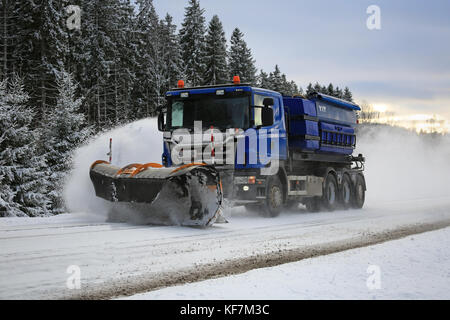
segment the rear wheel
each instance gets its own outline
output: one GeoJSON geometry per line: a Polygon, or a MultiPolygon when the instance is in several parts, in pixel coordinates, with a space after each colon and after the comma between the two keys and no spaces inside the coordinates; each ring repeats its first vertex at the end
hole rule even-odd
{"type": "Polygon", "coordinates": [[[279,215],[284,207],[284,197],[283,188],[279,179],[277,176],[272,176],[269,180],[266,195],[266,199],[264,208],[267,215],[271,217],[275,217],[279,215]]]}
{"type": "Polygon", "coordinates": [[[364,178],[360,175],[358,174],[356,178],[355,184],[353,189],[352,202],[352,207],[356,209],[360,209],[363,207],[365,200],[365,187],[364,178]]]}
{"type": "Polygon", "coordinates": [[[350,177],[346,174],[344,174],[343,177],[340,190],[340,202],[343,208],[346,209],[350,208],[352,205],[352,185],[350,177]]]}
{"type": "Polygon", "coordinates": [[[337,181],[334,175],[330,173],[331,174],[328,174],[325,181],[322,199],[322,203],[325,209],[332,211],[336,209],[338,202],[338,190],[337,181]]]}

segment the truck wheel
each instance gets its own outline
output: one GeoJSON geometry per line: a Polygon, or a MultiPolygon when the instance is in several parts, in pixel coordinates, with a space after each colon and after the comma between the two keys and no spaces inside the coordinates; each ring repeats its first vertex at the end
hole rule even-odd
{"type": "Polygon", "coordinates": [[[330,211],[332,211],[336,209],[338,202],[338,196],[339,198],[337,182],[335,176],[332,174],[328,174],[325,181],[322,199],[322,203],[324,207],[325,208],[330,211]]]}
{"type": "Polygon", "coordinates": [[[284,197],[282,184],[277,176],[272,176],[269,180],[266,195],[266,199],[264,208],[266,213],[269,217],[274,217],[278,216],[281,212],[284,206],[284,197]]]}
{"type": "Polygon", "coordinates": [[[320,199],[322,198],[314,197],[305,200],[305,204],[307,211],[312,212],[319,212],[320,210],[320,199]]]}
{"type": "Polygon", "coordinates": [[[356,178],[356,181],[353,190],[352,203],[352,207],[356,209],[360,209],[363,207],[365,200],[365,187],[364,180],[362,176],[358,174],[356,178]]]}
{"type": "Polygon", "coordinates": [[[345,209],[349,209],[352,205],[352,185],[350,177],[346,174],[344,174],[340,190],[340,202],[343,208],[345,209]]]}

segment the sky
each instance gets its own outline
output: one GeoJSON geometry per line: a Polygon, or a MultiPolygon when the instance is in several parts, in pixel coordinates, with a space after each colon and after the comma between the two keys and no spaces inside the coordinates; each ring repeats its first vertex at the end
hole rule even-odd
{"type": "MultiPolygon", "coordinates": [[[[214,14],[219,15],[229,39],[234,28],[238,26],[245,35],[245,39],[252,50],[258,69],[263,69],[267,72],[272,71],[276,63],[288,77],[304,88],[310,82],[318,82],[325,85],[331,82],[340,87],[348,86],[352,91],[357,102],[367,101],[379,109],[385,109],[401,114],[435,114],[450,119],[450,0],[421,1],[417,0],[317,0],[313,1],[299,0],[229,0],[225,1],[209,0],[200,0],[201,7],[205,9],[205,15],[208,22],[214,14]],[[366,22],[370,15],[366,12],[369,5],[378,5],[381,15],[381,30],[368,30],[366,22]]],[[[174,18],[174,22],[181,25],[187,0],[154,0],[155,8],[162,18],[168,11],[174,18]]]]}

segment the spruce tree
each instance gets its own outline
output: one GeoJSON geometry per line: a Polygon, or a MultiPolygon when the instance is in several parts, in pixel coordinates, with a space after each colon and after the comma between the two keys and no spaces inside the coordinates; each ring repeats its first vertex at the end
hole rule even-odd
{"type": "Polygon", "coordinates": [[[198,0],[189,0],[189,4],[185,9],[185,16],[180,33],[180,43],[182,52],[182,56],[186,71],[186,80],[190,86],[197,86],[203,83],[202,78],[206,68],[205,63],[205,26],[204,9],[201,9],[198,0]]]}
{"type": "Polygon", "coordinates": [[[227,48],[225,34],[222,24],[218,16],[215,14],[209,24],[208,32],[206,38],[205,65],[206,68],[204,76],[204,84],[207,85],[223,84],[227,82],[228,78],[227,61],[227,48]]]}
{"type": "Polygon", "coordinates": [[[276,65],[274,71],[270,73],[269,77],[271,85],[272,85],[271,90],[273,90],[277,92],[281,92],[285,89],[283,85],[283,77],[280,70],[278,65],[276,65]]]}
{"type": "Polygon", "coordinates": [[[72,75],[62,70],[57,79],[57,83],[58,93],[56,106],[49,115],[42,130],[41,141],[41,147],[44,152],[48,169],[47,173],[51,187],[49,194],[51,201],[51,205],[53,213],[60,213],[64,211],[64,206],[62,193],[64,181],[67,173],[72,167],[72,154],[76,148],[88,138],[89,130],[84,128],[85,116],[80,111],[82,100],[75,97],[76,87],[72,75]]]}
{"type": "Polygon", "coordinates": [[[168,13],[165,18],[162,22],[162,35],[165,45],[167,53],[165,62],[167,66],[167,75],[168,79],[167,90],[176,86],[178,80],[184,77],[184,72],[182,67],[183,63],[182,64],[181,50],[178,36],[176,33],[177,26],[173,24],[173,18],[168,13]]]}
{"type": "Polygon", "coordinates": [[[32,109],[27,106],[29,96],[24,90],[22,81],[15,77],[8,85],[6,79],[0,83],[0,208],[0,216],[40,216],[48,214],[49,201],[46,195],[47,191],[46,186],[45,163],[44,158],[38,151],[36,141],[39,135],[39,130],[31,128],[34,115],[32,109]]]}
{"type": "Polygon", "coordinates": [[[243,38],[244,34],[237,27],[233,32],[231,39],[231,42],[229,54],[229,72],[231,80],[233,76],[240,76],[242,82],[253,84],[256,84],[256,73],[255,60],[254,60],[250,49],[247,45],[243,38]]]}
{"type": "Polygon", "coordinates": [[[351,92],[348,87],[345,87],[343,95],[343,99],[350,102],[353,102],[353,96],[351,92]]]}
{"type": "Polygon", "coordinates": [[[315,90],[311,82],[310,82],[307,87],[306,90],[306,95],[308,96],[312,94],[315,90]]]}
{"type": "Polygon", "coordinates": [[[257,80],[257,84],[260,88],[269,89],[273,86],[271,84],[270,82],[269,75],[265,72],[262,69],[259,74],[257,80]]]}
{"type": "Polygon", "coordinates": [[[332,83],[330,83],[327,88],[326,91],[325,95],[326,94],[331,96],[335,96],[335,91],[334,87],[332,83]]]}

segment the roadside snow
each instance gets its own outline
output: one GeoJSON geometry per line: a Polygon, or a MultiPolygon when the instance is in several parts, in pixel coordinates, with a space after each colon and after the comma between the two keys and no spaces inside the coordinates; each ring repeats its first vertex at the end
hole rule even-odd
{"type": "Polygon", "coordinates": [[[417,235],[377,245],[314,258],[270,268],[257,269],[238,275],[167,288],[129,297],[126,299],[271,299],[436,299],[450,299],[450,227],[442,230],[417,235]]]}

